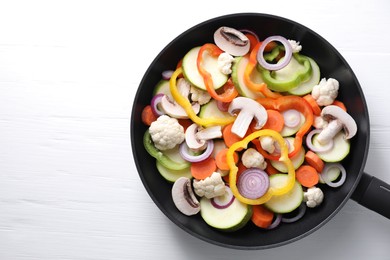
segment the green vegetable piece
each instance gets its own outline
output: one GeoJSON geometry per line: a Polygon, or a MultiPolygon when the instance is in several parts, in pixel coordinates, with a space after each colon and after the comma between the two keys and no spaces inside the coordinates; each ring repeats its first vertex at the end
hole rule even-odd
{"type": "Polygon", "coordinates": [[[181,163],[176,162],[171,159],[162,152],[155,147],[152,140],[150,135],[149,130],[147,130],[144,135],[143,142],[145,148],[148,153],[153,157],[160,162],[160,164],[168,169],[173,170],[182,170],[187,168],[191,166],[189,162],[181,163]]]}
{"type": "Polygon", "coordinates": [[[285,67],[280,70],[276,71],[272,71],[266,70],[259,66],[260,71],[263,78],[269,89],[279,92],[283,92],[288,91],[296,87],[301,83],[307,80],[311,77],[312,69],[310,61],[306,56],[294,53],[289,64],[285,67]]]}

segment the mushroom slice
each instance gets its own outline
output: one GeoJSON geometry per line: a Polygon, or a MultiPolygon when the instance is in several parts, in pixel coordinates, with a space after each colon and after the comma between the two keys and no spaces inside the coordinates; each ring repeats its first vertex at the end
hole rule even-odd
{"type": "MultiPolygon", "coordinates": [[[[161,106],[164,112],[170,116],[176,118],[180,119],[184,119],[188,118],[188,116],[185,110],[178,104],[177,103],[170,100],[169,99],[167,95],[164,95],[161,99],[161,106]]],[[[200,107],[199,103],[194,103],[192,106],[193,111],[194,109],[195,114],[199,113],[200,109],[200,107]]]]}
{"type": "Polygon", "coordinates": [[[185,139],[186,143],[189,148],[195,150],[193,151],[198,151],[202,150],[206,147],[206,143],[205,140],[200,140],[202,139],[197,138],[196,134],[197,134],[199,127],[196,123],[193,123],[186,129],[185,134],[185,139]]]}
{"type": "Polygon", "coordinates": [[[343,129],[345,133],[345,139],[349,139],[353,137],[357,132],[357,125],[355,121],[349,114],[339,107],[334,105],[330,105],[322,108],[321,116],[331,122],[318,134],[317,140],[320,144],[324,144],[328,143],[332,139],[333,139],[336,134],[343,129]]]}
{"type": "Polygon", "coordinates": [[[200,127],[195,123],[194,123],[188,127],[185,132],[185,140],[188,147],[197,152],[198,151],[204,150],[207,146],[207,142],[206,141],[213,139],[222,137],[222,127],[220,126],[213,126],[206,128],[203,129],[200,127]]]}
{"type": "Polygon", "coordinates": [[[228,111],[232,116],[238,114],[236,119],[233,124],[231,131],[241,138],[245,135],[252,120],[255,119],[256,121],[255,129],[259,129],[263,127],[266,122],[268,118],[267,113],[265,109],[261,104],[250,98],[242,97],[237,97],[231,102],[229,106],[228,111]]]}
{"type": "Polygon", "coordinates": [[[185,177],[180,177],[173,184],[171,192],[173,201],[178,210],[184,214],[188,216],[194,215],[198,213],[200,210],[200,204],[195,195],[192,188],[191,181],[189,178],[185,177]]]}
{"type": "Polygon", "coordinates": [[[250,42],[248,38],[241,32],[233,28],[224,26],[216,30],[214,34],[214,41],[217,46],[224,51],[234,56],[242,56],[248,53],[250,46],[250,42]]]}

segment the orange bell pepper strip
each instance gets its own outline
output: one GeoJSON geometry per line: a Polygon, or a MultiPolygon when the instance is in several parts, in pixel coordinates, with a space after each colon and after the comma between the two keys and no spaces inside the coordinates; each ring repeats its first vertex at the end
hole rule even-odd
{"type": "Polygon", "coordinates": [[[269,89],[268,88],[266,83],[255,83],[251,80],[250,76],[254,69],[256,69],[257,63],[257,54],[260,47],[262,43],[258,42],[255,46],[250,53],[249,60],[244,72],[244,83],[253,91],[262,93],[264,97],[271,98],[277,98],[282,96],[280,93],[274,92],[269,89]]]}
{"type": "Polygon", "coordinates": [[[247,204],[252,205],[256,205],[263,204],[270,200],[274,195],[281,195],[285,194],[290,191],[293,187],[295,183],[295,170],[291,160],[288,155],[288,148],[282,136],[276,131],[268,129],[263,129],[252,133],[246,137],[242,140],[237,142],[230,146],[227,152],[227,156],[226,160],[230,170],[229,173],[229,185],[234,196],[240,201],[247,204]],[[278,142],[281,148],[281,155],[279,161],[284,162],[287,167],[288,171],[288,178],[286,183],[277,187],[270,186],[270,187],[264,195],[256,199],[250,199],[245,197],[240,194],[237,185],[237,177],[238,167],[235,163],[234,158],[235,152],[241,148],[246,149],[249,142],[263,136],[271,136],[274,140],[278,142]]]}
{"type": "Polygon", "coordinates": [[[188,116],[193,122],[203,126],[218,125],[227,125],[231,123],[235,120],[235,117],[231,117],[217,118],[218,117],[202,118],[198,117],[196,113],[194,111],[191,104],[187,98],[181,95],[176,85],[177,78],[182,74],[182,69],[180,66],[179,68],[175,70],[170,79],[170,91],[174,99],[186,112],[188,116]]]}
{"type": "MultiPolygon", "coordinates": [[[[288,96],[283,96],[276,99],[266,98],[260,98],[256,99],[264,108],[269,109],[274,109],[280,111],[285,111],[291,109],[295,109],[304,115],[305,119],[304,123],[298,131],[295,136],[294,143],[294,150],[287,155],[291,158],[301,150],[304,135],[309,131],[313,123],[314,118],[312,109],[308,102],[304,98],[297,96],[290,95],[288,96]]],[[[266,158],[272,160],[278,160],[280,156],[271,155],[262,149],[259,149],[259,152],[266,158]]]]}
{"type": "Polygon", "coordinates": [[[214,88],[214,86],[211,74],[202,66],[204,52],[209,52],[209,54],[215,57],[219,56],[223,51],[215,45],[210,43],[206,43],[200,48],[197,59],[197,67],[200,74],[203,78],[206,89],[212,98],[219,101],[224,102],[230,102],[238,95],[238,91],[235,88],[234,84],[230,80],[223,86],[224,92],[219,95],[214,88]]]}

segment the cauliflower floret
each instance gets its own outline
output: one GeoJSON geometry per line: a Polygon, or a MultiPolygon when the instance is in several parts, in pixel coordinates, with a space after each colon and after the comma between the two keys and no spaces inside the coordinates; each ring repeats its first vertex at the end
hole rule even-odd
{"type": "Polygon", "coordinates": [[[323,117],[319,116],[315,116],[314,118],[313,125],[316,129],[321,129],[325,128],[328,124],[328,120],[327,122],[323,117]]]}
{"type": "Polygon", "coordinates": [[[157,118],[157,120],[152,123],[149,128],[149,132],[156,148],[162,151],[174,148],[177,145],[183,142],[185,138],[184,129],[179,123],[177,119],[170,117],[166,115],[162,115],[157,118]]]}
{"type": "Polygon", "coordinates": [[[264,159],[264,158],[258,151],[253,148],[248,148],[243,154],[241,159],[243,164],[246,168],[259,168],[263,170],[266,168],[267,164],[264,159]]]}
{"type": "Polygon", "coordinates": [[[304,191],[304,200],[306,203],[307,207],[313,208],[319,206],[322,202],[324,198],[324,194],[320,188],[314,186],[310,188],[309,187],[305,193],[304,191]]]}
{"type": "Polygon", "coordinates": [[[201,197],[204,196],[209,199],[215,197],[222,196],[225,192],[225,184],[221,176],[218,172],[214,172],[211,176],[206,178],[203,180],[194,180],[193,183],[194,190],[197,195],[201,197]]]}
{"type": "Polygon", "coordinates": [[[209,102],[211,98],[210,94],[206,91],[200,89],[196,87],[191,85],[190,91],[191,95],[191,100],[195,102],[197,102],[201,105],[203,105],[209,102]]]}
{"type": "Polygon", "coordinates": [[[224,74],[228,75],[228,74],[232,73],[231,67],[234,60],[234,57],[229,54],[225,52],[223,53],[221,53],[218,58],[218,67],[220,71],[224,74]]]}
{"type": "Polygon", "coordinates": [[[297,53],[301,51],[302,50],[302,46],[299,44],[301,43],[294,40],[288,40],[288,41],[290,44],[292,48],[292,52],[295,53],[297,53]]]}
{"type": "Polygon", "coordinates": [[[269,136],[265,136],[265,137],[260,138],[260,143],[262,148],[266,151],[271,154],[275,151],[275,147],[273,138],[269,136]]]}
{"type": "Polygon", "coordinates": [[[319,106],[324,106],[331,105],[337,97],[339,88],[339,83],[336,79],[330,78],[327,81],[324,77],[319,83],[319,84],[314,86],[312,92],[312,96],[316,101],[319,106]]]}

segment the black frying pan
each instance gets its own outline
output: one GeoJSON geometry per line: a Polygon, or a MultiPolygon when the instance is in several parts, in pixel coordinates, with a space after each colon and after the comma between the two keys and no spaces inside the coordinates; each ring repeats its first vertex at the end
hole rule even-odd
{"type": "Polygon", "coordinates": [[[165,47],[155,59],[146,72],[140,84],[134,101],[131,119],[131,142],[134,159],[141,179],[150,196],[163,213],[177,225],[187,232],[203,240],[214,244],[231,248],[246,249],[263,249],[283,245],[299,239],[318,229],[333,217],[344,205],[351,198],[363,205],[385,216],[390,219],[390,185],[383,182],[363,172],[369,148],[369,136],[370,128],[368,111],[363,93],[358,81],[350,67],[337,50],[318,34],[302,25],[287,19],[270,15],[253,13],[241,13],[219,17],[206,21],[191,28],[180,35],[165,47]],[[345,184],[338,189],[322,187],[325,194],[325,200],[320,207],[308,210],[304,218],[297,222],[290,224],[283,224],[273,230],[267,231],[254,227],[251,223],[237,232],[229,233],[219,231],[208,226],[199,215],[188,217],[180,213],[175,207],[171,198],[171,184],[167,182],[160,176],[155,167],[155,159],[149,156],[143,146],[142,138],[146,128],[141,121],[141,112],[143,107],[150,103],[153,88],[161,78],[161,72],[168,69],[174,69],[178,61],[193,47],[202,45],[208,42],[213,42],[213,32],[221,26],[227,26],[239,29],[250,29],[256,32],[261,39],[274,35],[281,35],[286,38],[300,41],[303,47],[302,53],[313,58],[321,68],[321,77],[331,77],[337,79],[340,84],[339,99],[343,101],[358,125],[358,132],[351,142],[351,152],[343,162],[348,174],[345,184]]]}

